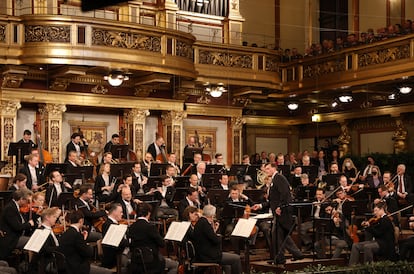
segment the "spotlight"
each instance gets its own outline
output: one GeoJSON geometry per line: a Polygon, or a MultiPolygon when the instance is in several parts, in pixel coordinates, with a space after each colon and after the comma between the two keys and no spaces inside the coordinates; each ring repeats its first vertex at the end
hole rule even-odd
{"type": "Polygon", "coordinates": [[[345,103],[349,103],[353,101],[353,99],[352,95],[348,94],[344,94],[338,97],[338,98],[340,102],[345,103]]]}
{"type": "Polygon", "coordinates": [[[224,92],[228,92],[227,91],[223,85],[224,84],[220,83],[216,86],[212,86],[208,83],[206,84],[209,84],[205,87],[205,91],[211,96],[215,98],[221,97],[224,92]]]}
{"type": "Polygon", "coordinates": [[[107,80],[110,85],[114,87],[118,87],[119,86],[125,81],[129,80],[129,77],[121,73],[115,72],[111,72],[109,75],[105,76],[104,75],[104,80],[107,80]]]}
{"type": "Polygon", "coordinates": [[[299,105],[298,103],[292,102],[287,105],[287,106],[289,110],[293,111],[298,109],[299,105]]]}
{"type": "Polygon", "coordinates": [[[337,101],[336,100],[332,102],[331,105],[332,108],[335,108],[339,105],[337,101]]]}
{"type": "Polygon", "coordinates": [[[320,122],[321,120],[321,116],[318,114],[313,114],[311,118],[312,122],[320,122]]]}
{"type": "Polygon", "coordinates": [[[397,97],[396,93],[391,93],[393,94],[388,95],[388,100],[396,100],[397,98],[397,97]]]}
{"type": "Polygon", "coordinates": [[[410,93],[412,91],[412,87],[407,86],[403,86],[399,88],[400,93],[405,95],[410,93]]]}

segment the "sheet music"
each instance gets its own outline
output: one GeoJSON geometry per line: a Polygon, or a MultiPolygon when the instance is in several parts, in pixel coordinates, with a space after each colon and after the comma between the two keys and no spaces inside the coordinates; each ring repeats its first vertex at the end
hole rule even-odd
{"type": "Polygon", "coordinates": [[[105,236],[102,241],[102,244],[110,245],[111,246],[118,247],[125,234],[127,230],[128,226],[123,224],[118,225],[114,224],[111,224],[105,236]]]}
{"type": "Polygon", "coordinates": [[[24,249],[38,253],[41,249],[46,241],[51,232],[50,230],[46,229],[36,229],[32,235],[29,240],[24,247],[24,249]]]}
{"type": "Polygon", "coordinates": [[[251,236],[250,235],[257,221],[257,219],[253,219],[253,218],[246,219],[240,218],[237,223],[231,235],[231,236],[235,236],[247,238],[251,236]]]}
{"type": "Polygon", "coordinates": [[[273,214],[271,213],[265,213],[261,214],[258,214],[255,216],[250,217],[253,219],[258,219],[256,220],[263,219],[268,219],[273,218],[273,214]]]}
{"type": "Polygon", "coordinates": [[[180,222],[173,221],[170,225],[170,226],[166,234],[164,239],[167,240],[169,240],[181,242],[186,234],[191,224],[191,223],[186,221],[180,222]]]}

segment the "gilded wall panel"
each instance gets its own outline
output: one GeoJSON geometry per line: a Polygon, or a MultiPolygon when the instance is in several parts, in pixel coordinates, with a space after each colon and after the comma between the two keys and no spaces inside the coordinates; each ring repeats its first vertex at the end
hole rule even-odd
{"type": "Polygon", "coordinates": [[[53,25],[25,25],[25,42],[51,42],[66,43],[70,43],[71,35],[70,36],[71,30],[71,26],[53,25]]]}
{"type": "Polygon", "coordinates": [[[152,36],[145,34],[127,32],[119,31],[97,28],[92,28],[92,45],[112,47],[119,48],[136,49],[155,52],[161,52],[161,37],[157,36],[152,36]]]}
{"type": "Polygon", "coordinates": [[[270,57],[272,56],[266,56],[266,60],[265,69],[266,71],[270,71],[274,72],[278,71],[278,65],[281,61],[281,57],[279,56],[270,57]]]}
{"type": "Polygon", "coordinates": [[[247,68],[252,69],[253,65],[253,60],[252,55],[245,55],[233,53],[221,52],[214,51],[200,50],[199,53],[199,64],[205,64],[221,66],[239,68],[247,68]]]}

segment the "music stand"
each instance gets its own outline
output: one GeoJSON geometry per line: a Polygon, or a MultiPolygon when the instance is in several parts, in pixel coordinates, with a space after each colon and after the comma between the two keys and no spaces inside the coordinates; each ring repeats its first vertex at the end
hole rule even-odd
{"type": "Polygon", "coordinates": [[[165,175],[166,173],[166,168],[171,164],[165,163],[151,163],[150,174],[150,176],[158,176],[165,175]]]}
{"type": "Polygon", "coordinates": [[[126,174],[131,174],[131,170],[134,165],[134,162],[123,162],[125,163],[111,164],[110,175],[120,178],[124,178],[122,177],[126,174]]]}
{"type": "Polygon", "coordinates": [[[174,177],[175,183],[175,187],[189,187],[189,180],[190,176],[176,176],[178,177],[174,177]]]}
{"type": "Polygon", "coordinates": [[[60,208],[62,208],[62,206],[66,206],[64,207],[68,209],[73,209],[72,204],[73,206],[73,202],[76,198],[74,196],[73,192],[61,192],[58,198],[57,205],[60,208]]]}
{"type": "Polygon", "coordinates": [[[243,194],[247,196],[254,204],[258,203],[263,200],[264,192],[263,190],[259,189],[245,189],[244,191],[243,189],[243,194]]]}
{"type": "Polygon", "coordinates": [[[201,185],[207,188],[207,189],[214,188],[219,186],[219,179],[221,178],[222,174],[216,173],[204,173],[206,174],[202,174],[201,183],[201,185]]]}
{"type": "Polygon", "coordinates": [[[83,184],[89,179],[93,177],[93,170],[94,166],[85,166],[81,167],[67,166],[67,168],[66,173],[67,171],[66,177],[68,177],[68,176],[72,179],[81,179],[83,184]]]}
{"type": "Polygon", "coordinates": [[[330,190],[333,190],[338,186],[340,177],[344,174],[340,173],[338,174],[327,174],[323,177],[323,181],[325,181],[330,190]]]}
{"type": "Polygon", "coordinates": [[[342,208],[342,212],[344,216],[348,218],[348,220],[351,220],[352,215],[357,216],[362,216],[369,212],[371,212],[367,207],[368,201],[366,200],[356,200],[354,201],[347,201],[343,203],[342,208]]]}
{"type": "Polygon", "coordinates": [[[179,187],[175,188],[175,191],[173,200],[175,201],[179,201],[185,198],[187,194],[186,194],[188,189],[190,188],[187,187],[179,187]]]}
{"type": "Polygon", "coordinates": [[[243,202],[226,202],[222,211],[221,216],[223,218],[239,218],[243,216],[244,214],[245,208],[247,204],[247,202],[245,201],[243,202]]]}
{"type": "Polygon", "coordinates": [[[114,159],[126,159],[128,154],[129,149],[129,145],[123,144],[122,145],[118,144],[113,144],[111,147],[110,152],[111,152],[114,159]]]}
{"type": "Polygon", "coordinates": [[[54,171],[58,171],[62,174],[66,174],[67,170],[69,164],[65,163],[48,163],[45,168],[45,174],[48,178],[50,174],[50,173],[54,171]]]}
{"type": "Polygon", "coordinates": [[[308,201],[312,200],[316,193],[317,186],[309,186],[305,187],[303,186],[299,186],[297,189],[296,195],[295,199],[299,201],[308,201]]]}
{"type": "Polygon", "coordinates": [[[186,146],[184,150],[184,162],[193,162],[193,155],[197,153],[202,154],[203,150],[203,148],[195,147],[190,147],[186,146]]]}
{"type": "Polygon", "coordinates": [[[236,176],[237,180],[240,182],[244,181],[243,180],[243,177],[246,175],[248,170],[250,166],[249,165],[239,164],[233,164],[230,169],[230,170],[228,174],[230,176],[236,176]]]}
{"type": "Polygon", "coordinates": [[[287,178],[289,178],[291,169],[290,165],[278,165],[277,168],[278,172],[285,176],[287,178]]]}
{"type": "Polygon", "coordinates": [[[162,185],[162,177],[160,176],[151,176],[153,177],[148,177],[148,179],[147,184],[146,184],[149,189],[154,188],[156,188],[162,185]]]}
{"type": "Polygon", "coordinates": [[[19,171],[20,166],[24,160],[24,156],[27,155],[29,155],[31,153],[31,149],[32,147],[30,143],[22,143],[14,142],[9,144],[8,152],[8,156],[16,156],[16,162],[17,160],[16,169],[16,175],[19,171]]]}
{"type": "Polygon", "coordinates": [[[298,166],[302,168],[302,174],[306,173],[307,175],[308,173],[309,181],[309,182],[313,183],[317,177],[318,175],[318,166],[312,165],[310,166],[298,166]]]}
{"type": "Polygon", "coordinates": [[[222,206],[228,196],[229,192],[228,190],[218,189],[210,189],[207,194],[207,197],[213,205],[220,207],[222,206]]]}
{"type": "MultiPolygon", "coordinates": [[[[313,243],[314,243],[319,240],[323,241],[322,242],[322,249],[326,251],[325,245],[325,241],[324,237],[328,235],[329,241],[329,248],[330,256],[332,256],[332,236],[331,238],[332,233],[332,229],[331,222],[332,222],[331,218],[312,218],[313,224],[313,243]],[[320,239],[316,239],[317,234],[322,237],[320,239]]],[[[312,251],[315,251],[314,247],[312,251]]],[[[314,252],[314,256],[316,255],[314,252]]]]}
{"type": "Polygon", "coordinates": [[[226,168],[225,167],[224,165],[211,164],[207,164],[206,167],[206,173],[223,173],[221,172],[220,171],[226,168]]]}

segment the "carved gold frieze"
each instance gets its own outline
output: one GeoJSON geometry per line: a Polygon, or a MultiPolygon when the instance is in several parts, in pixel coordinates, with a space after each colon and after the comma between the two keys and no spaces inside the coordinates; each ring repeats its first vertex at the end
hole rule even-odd
{"type": "Polygon", "coordinates": [[[202,64],[214,65],[221,66],[237,68],[247,68],[251,69],[253,65],[253,60],[252,56],[253,55],[222,52],[205,50],[199,50],[199,63],[202,64]]]}
{"type": "Polygon", "coordinates": [[[50,89],[58,91],[64,91],[68,88],[69,84],[69,81],[66,79],[55,79],[50,86],[50,89]]]}
{"type": "Polygon", "coordinates": [[[18,113],[17,112],[21,107],[21,105],[19,101],[15,100],[1,100],[0,104],[1,106],[1,115],[6,116],[14,116],[18,113]]]}
{"type": "Polygon", "coordinates": [[[281,57],[277,55],[277,56],[272,57],[270,56],[266,56],[265,69],[266,71],[270,71],[274,72],[278,71],[278,65],[281,61],[281,57]]]}
{"type": "Polygon", "coordinates": [[[0,25],[0,42],[6,42],[6,25],[0,25]]]}
{"type": "Polygon", "coordinates": [[[161,36],[152,36],[145,34],[111,30],[99,28],[92,28],[92,45],[112,47],[120,48],[135,49],[156,52],[161,52],[161,36]]]}
{"type": "Polygon", "coordinates": [[[332,60],[327,60],[327,61],[315,64],[304,65],[303,72],[303,78],[313,78],[337,72],[345,71],[345,58],[340,59],[332,60]]]}
{"type": "Polygon", "coordinates": [[[5,88],[19,88],[24,80],[24,76],[20,74],[5,74],[3,78],[2,87],[5,88]]]}
{"type": "Polygon", "coordinates": [[[136,86],[135,89],[134,95],[138,97],[147,97],[154,91],[153,88],[146,86],[142,86],[136,86]]]}
{"type": "Polygon", "coordinates": [[[193,59],[193,50],[192,45],[183,41],[179,40],[177,40],[176,45],[176,55],[182,57],[184,57],[191,60],[193,59]]]}
{"type": "Polygon", "coordinates": [[[25,43],[32,42],[51,42],[66,43],[70,43],[71,35],[71,27],[63,25],[25,25],[25,43]]]}
{"type": "Polygon", "coordinates": [[[377,50],[371,52],[359,54],[358,63],[359,67],[366,67],[366,66],[382,64],[408,58],[410,58],[410,44],[405,44],[407,45],[403,45],[395,47],[377,50]]]}
{"type": "Polygon", "coordinates": [[[100,94],[104,95],[104,94],[108,93],[108,89],[104,86],[99,84],[91,88],[91,92],[95,94],[100,94]]]}

